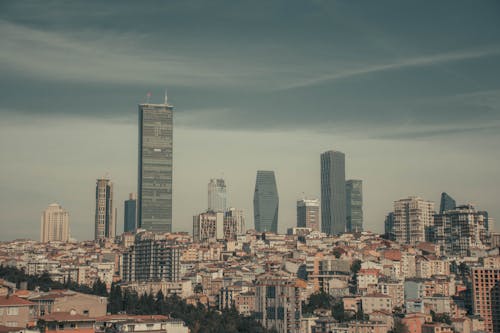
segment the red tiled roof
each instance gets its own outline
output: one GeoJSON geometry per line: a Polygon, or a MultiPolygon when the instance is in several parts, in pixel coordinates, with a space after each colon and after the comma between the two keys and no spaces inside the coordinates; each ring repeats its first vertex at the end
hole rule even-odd
{"type": "Polygon", "coordinates": [[[95,322],[95,318],[93,318],[83,315],[76,314],[72,314],[69,312],[53,312],[53,313],[40,317],[41,320],[48,321],[55,321],[59,322],[70,321],[91,321],[95,322]]]}
{"type": "Polygon", "coordinates": [[[35,303],[26,300],[21,298],[14,295],[9,295],[11,296],[4,296],[0,297],[0,306],[24,306],[35,305],[35,303]]]}
{"type": "Polygon", "coordinates": [[[4,333],[17,332],[24,329],[24,327],[7,327],[9,326],[0,325],[0,333],[4,333]]]}

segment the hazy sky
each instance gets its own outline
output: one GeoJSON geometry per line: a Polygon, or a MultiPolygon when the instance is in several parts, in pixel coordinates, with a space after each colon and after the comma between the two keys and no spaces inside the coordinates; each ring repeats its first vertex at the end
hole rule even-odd
{"type": "Polygon", "coordinates": [[[365,229],[382,232],[385,213],[391,210],[393,201],[409,195],[419,195],[438,204],[440,192],[446,191],[461,203],[472,202],[500,221],[500,9],[499,1],[297,1],[293,0],[233,1],[0,1],[0,240],[24,237],[39,239],[41,213],[51,202],[58,202],[69,211],[72,235],[80,240],[93,238],[95,179],[108,173],[115,184],[119,232],[123,227],[123,202],[137,187],[137,106],[151,90],[153,102],[162,102],[164,87],[168,88],[170,102],[176,106],[174,130],[174,230],[192,231],[192,216],[207,207],[207,184],[210,178],[225,176],[230,205],[245,209],[248,227],[253,227],[252,200],[257,169],[275,170],[280,198],[279,231],[295,224],[295,201],[302,196],[319,196],[319,154],[329,148],[346,152],[346,177],[364,180],[365,229]]]}

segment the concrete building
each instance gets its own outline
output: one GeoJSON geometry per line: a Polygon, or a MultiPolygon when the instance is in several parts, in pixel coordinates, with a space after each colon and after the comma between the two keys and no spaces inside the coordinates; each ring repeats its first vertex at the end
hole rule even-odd
{"type": "Polygon", "coordinates": [[[54,312],[68,312],[72,311],[76,314],[93,317],[102,316],[106,315],[108,302],[107,297],[86,294],[68,290],[54,290],[31,297],[29,299],[34,305],[34,311],[37,316],[42,316],[50,314],[54,312]]]}
{"type": "Polygon", "coordinates": [[[393,305],[391,297],[387,295],[379,293],[366,294],[368,295],[361,296],[361,301],[363,312],[366,314],[370,314],[376,311],[385,311],[391,313],[393,305]]]}
{"type": "Polygon", "coordinates": [[[136,194],[134,193],[130,193],[129,195],[129,199],[124,202],[124,232],[133,232],[136,230],[137,226],[136,222],[137,214],[137,203],[136,194]]]}
{"type": "Polygon", "coordinates": [[[363,209],[362,180],[346,180],[346,216],[347,220],[346,225],[346,232],[359,232],[363,231],[363,209]]]}
{"type": "Polygon", "coordinates": [[[329,235],[345,233],[346,229],[346,199],[345,176],[345,157],[344,153],[336,151],[328,151],[321,154],[321,231],[329,235]]]}
{"type": "Polygon", "coordinates": [[[235,208],[229,208],[224,214],[224,223],[223,227],[224,239],[229,240],[236,240],[237,236],[244,235],[246,230],[245,227],[245,219],[244,215],[243,210],[235,208]]]}
{"type": "Polygon", "coordinates": [[[7,295],[5,296],[0,296],[0,325],[11,327],[16,327],[18,328],[25,327],[29,324],[34,325],[34,308],[35,304],[29,301],[19,297],[12,295],[7,295]]]}
{"type": "Polygon", "coordinates": [[[219,212],[225,212],[227,208],[227,199],[226,184],[224,179],[211,179],[208,185],[208,211],[219,212]]]}
{"type": "Polygon", "coordinates": [[[96,197],[95,212],[95,240],[114,238],[116,235],[116,216],[115,211],[113,208],[113,184],[108,178],[101,178],[96,181],[96,192],[95,199],[96,197]]]}
{"type": "Polygon", "coordinates": [[[277,233],[278,229],[278,219],[279,199],[274,171],[265,171],[259,170],[257,172],[254,196],[253,200],[254,210],[254,222],[256,231],[261,232],[272,232],[277,233]]]}
{"type": "Polygon", "coordinates": [[[498,282],[500,279],[500,268],[484,268],[478,267],[472,269],[472,287],[473,309],[475,315],[481,316],[484,320],[485,331],[491,333],[500,332],[500,288],[498,282]]]}
{"type": "Polygon", "coordinates": [[[61,331],[73,333],[95,333],[94,325],[96,320],[94,318],[84,315],[77,314],[74,310],[69,312],[54,312],[50,314],[40,317],[40,321],[41,331],[45,333],[60,333],[61,331]]]}
{"type": "Polygon", "coordinates": [[[172,232],[172,191],[173,149],[173,106],[168,104],[166,96],[164,104],[139,104],[139,149],[138,172],[137,209],[137,227],[153,232],[172,232]]]}
{"type": "Polygon", "coordinates": [[[302,199],[297,201],[297,227],[309,228],[313,231],[319,231],[320,227],[319,225],[320,223],[320,203],[318,199],[302,199]]]}
{"type": "Polygon", "coordinates": [[[399,200],[394,202],[394,209],[392,234],[394,235],[395,241],[404,244],[414,245],[420,242],[424,242],[429,238],[434,222],[434,202],[426,201],[421,198],[415,196],[399,200]]]}
{"type": "Polygon", "coordinates": [[[193,241],[196,242],[214,241],[218,239],[224,239],[224,212],[219,212],[209,211],[193,216],[193,241]]]}
{"type": "Polygon", "coordinates": [[[41,242],[59,241],[66,242],[68,241],[70,236],[69,223],[69,213],[62,208],[59,204],[53,203],[42,213],[41,220],[41,234],[40,238],[41,242]]]}

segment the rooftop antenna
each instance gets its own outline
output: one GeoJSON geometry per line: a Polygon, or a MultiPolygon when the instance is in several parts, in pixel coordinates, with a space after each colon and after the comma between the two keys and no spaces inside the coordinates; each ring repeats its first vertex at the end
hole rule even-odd
{"type": "Polygon", "coordinates": [[[148,92],[146,98],[146,104],[149,104],[150,100],[151,95],[152,96],[151,92],[148,92]]]}
{"type": "Polygon", "coordinates": [[[164,103],[166,105],[168,105],[168,99],[167,92],[167,88],[165,88],[164,103]]]}

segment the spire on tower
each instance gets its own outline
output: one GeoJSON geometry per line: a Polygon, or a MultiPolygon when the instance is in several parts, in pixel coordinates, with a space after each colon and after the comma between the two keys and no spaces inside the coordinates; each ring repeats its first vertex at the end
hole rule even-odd
{"type": "Polygon", "coordinates": [[[167,89],[165,89],[165,95],[163,96],[165,96],[164,100],[164,104],[167,105],[168,105],[168,102],[167,89]]]}

